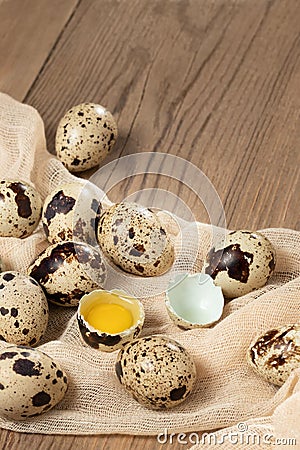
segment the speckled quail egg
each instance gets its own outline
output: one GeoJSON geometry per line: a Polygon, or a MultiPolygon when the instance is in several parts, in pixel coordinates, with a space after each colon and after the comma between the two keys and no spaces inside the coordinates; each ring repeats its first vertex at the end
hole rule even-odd
{"type": "Polygon", "coordinates": [[[182,403],[192,391],[196,378],[196,367],[192,357],[182,345],[172,339],[162,336],[151,336],[137,339],[128,344],[119,352],[115,368],[119,381],[132,396],[139,402],[145,406],[153,409],[170,408],[182,403]]]}
{"type": "Polygon", "coordinates": [[[230,298],[238,297],[246,294],[265,285],[275,268],[275,249],[267,238],[259,232],[255,232],[240,230],[231,232],[226,236],[224,242],[211,249],[208,254],[206,260],[205,273],[210,275],[214,280],[215,285],[220,286],[225,297],[230,298]]]}
{"type": "Polygon", "coordinates": [[[83,241],[90,244],[96,243],[96,228],[101,212],[101,203],[99,200],[99,195],[98,188],[91,183],[82,184],[78,183],[69,183],[58,186],[54,191],[53,190],[45,200],[42,215],[42,219],[44,230],[49,242],[54,243],[69,240],[83,241]]]}
{"type": "Polygon", "coordinates": [[[115,264],[124,270],[133,274],[145,276],[156,276],[165,273],[172,265],[174,261],[174,249],[171,240],[156,214],[149,209],[135,203],[123,202],[112,206],[101,215],[98,227],[98,241],[101,248],[105,255],[109,257],[115,264]]]}
{"type": "Polygon", "coordinates": [[[56,154],[60,161],[72,172],[78,172],[86,170],[96,166],[105,158],[112,148],[117,138],[118,133],[116,123],[112,114],[105,108],[99,104],[89,103],[83,103],[69,109],[59,123],[56,135],[56,154]]]}
{"type": "Polygon", "coordinates": [[[247,360],[251,366],[253,368],[262,376],[270,382],[280,386],[287,380],[293,369],[300,367],[300,324],[295,324],[272,329],[253,341],[250,346],[247,353],[247,360]]]}
{"type": "Polygon", "coordinates": [[[0,274],[0,339],[13,344],[20,345],[33,345],[39,342],[41,338],[44,334],[48,323],[48,302],[42,289],[34,279],[20,273],[13,271],[8,271],[0,274]]]}
{"type": "Polygon", "coordinates": [[[42,203],[40,196],[36,190],[31,186],[25,183],[18,181],[6,181],[2,180],[0,183],[0,236],[7,237],[13,237],[22,238],[31,234],[37,226],[41,215],[42,203]]]}
{"type": "Polygon", "coordinates": [[[68,380],[66,375],[60,365],[47,355],[39,350],[20,346],[10,346],[0,351],[0,415],[13,420],[24,420],[28,418],[36,416],[50,410],[62,400],[67,390],[68,384],[68,380]]]}
{"type": "Polygon", "coordinates": [[[94,290],[94,291],[82,297],[79,304],[77,318],[79,327],[83,340],[92,347],[100,351],[111,352],[120,348],[126,343],[139,336],[141,332],[145,316],[142,303],[137,299],[127,294],[123,291],[115,290],[110,291],[102,290],[94,290]]]}
{"type": "Polygon", "coordinates": [[[106,276],[106,268],[100,254],[95,248],[83,243],[69,241],[51,245],[42,252],[28,270],[28,274],[32,277],[44,288],[48,300],[56,304],[64,306],[77,306],[81,297],[95,289],[101,287],[105,280],[106,276]]]}

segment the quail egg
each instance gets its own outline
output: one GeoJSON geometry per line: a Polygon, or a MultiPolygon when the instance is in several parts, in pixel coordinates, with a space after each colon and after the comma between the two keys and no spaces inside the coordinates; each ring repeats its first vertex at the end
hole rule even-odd
{"type": "Polygon", "coordinates": [[[224,305],[224,299],[221,288],[214,285],[212,278],[208,275],[200,273],[195,274],[185,274],[177,275],[173,281],[169,284],[165,298],[165,302],[169,316],[174,323],[179,327],[185,329],[189,329],[203,327],[207,327],[219,320],[222,314],[224,305]]]}
{"type": "Polygon", "coordinates": [[[96,229],[101,211],[101,202],[97,199],[99,195],[96,187],[90,183],[83,185],[79,183],[68,183],[59,186],[53,191],[49,195],[45,200],[42,215],[42,220],[45,233],[48,239],[51,243],[55,243],[68,240],[76,239],[76,241],[83,241],[90,244],[95,243],[96,229]]]}
{"type": "Polygon", "coordinates": [[[287,380],[293,369],[300,367],[300,324],[295,324],[272,329],[252,342],[247,353],[247,360],[251,366],[253,368],[262,376],[270,382],[280,386],[287,380]]]}
{"type": "Polygon", "coordinates": [[[95,248],[83,243],[69,241],[51,245],[39,255],[35,262],[28,268],[28,274],[32,277],[44,288],[48,300],[56,304],[64,306],[77,306],[81,297],[95,289],[101,287],[105,280],[106,276],[106,269],[100,254],[95,248]]]}
{"type": "Polygon", "coordinates": [[[13,344],[20,345],[34,345],[39,342],[41,338],[44,334],[48,323],[48,302],[42,289],[34,279],[20,273],[13,271],[8,271],[0,274],[0,339],[13,344]]]}
{"type": "Polygon", "coordinates": [[[68,380],[66,374],[57,362],[44,353],[36,349],[28,348],[21,346],[10,346],[0,351],[0,416],[15,420],[24,420],[28,418],[36,416],[50,410],[62,400],[67,390],[68,384],[68,380]]]}
{"type": "Polygon", "coordinates": [[[118,135],[117,126],[114,117],[107,109],[100,105],[92,103],[84,103],[72,107],[59,122],[56,135],[56,153],[58,158],[66,167],[70,172],[80,172],[97,166],[107,155],[113,147],[118,135]]]}
{"type": "Polygon", "coordinates": [[[182,403],[192,391],[196,378],[196,367],[192,357],[181,344],[172,339],[162,336],[153,336],[149,337],[140,338],[129,343],[119,352],[115,368],[119,381],[130,394],[139,402],[145,406],[153,409],[170,408],[182,403]]]}
{"type": "Polygon", "coordinates": [[[42,203],[40,196],[36,190],[31,186],[22,182],[13,180],[9,181],[2,180],[0,183],[0,236],[5,237],[13,237],[22,238],[31,234],[37,226],[41,215],[42,203]]]}
{"type": "Polygon", "coordinates": [[[138,275],[147,276],[156,276],[165,273],[172,265],[174,261],[174,248],[166,231],[156,214],[149,209],[135,203],[124,202],[114,205],[105,211],[100,218],[97,235],[99,244],[104,254],[110,258],[114,263],[125,271],[138,275]]]}
{"type": "Polygon", "coordinates": [[[145,317],[143,306],[140,301],[122,291],[114,290],[110,291],[100,290],[96,290],[81,298],[79,305],[77,317],[80,331],[84,341],[92,347],[102,351],[111,352],[122,347],[126,343],[139,336],[141,332],[145,317]]]}
{"type": "Polygon", "coordinates": [[[242,230],[230,232],[226,237],[223,243],[212,248],[209,252],[206,259],[205,273],[210,275],[214,280],[215,285],[220,286],[225,297],[230,298],[238,297],[246,294],[265,285],[275,268],[275,249],[267,238],[259,232],[253,232],[242,230]]]}

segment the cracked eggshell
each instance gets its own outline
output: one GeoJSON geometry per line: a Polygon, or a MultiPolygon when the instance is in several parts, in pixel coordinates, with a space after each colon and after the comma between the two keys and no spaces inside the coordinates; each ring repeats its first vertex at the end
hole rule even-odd
{"type": "Polygon", "coordinates": [[[224,299],[221,288],[214,285],[212,278],[208,275],[200,273],[195,274],[183,274],[179,275],[170,283],[166,293],[165,302],[168,313],[173,322],[179,327],[185,329],[190,329],[202,327],[207,327],[218,321],[221,317],[224,306],[224,299]]]}
{"type": "Polygon", "coordinates": [[[124,202],[114,205],[105,211],[100,218],[97,235],[99,244],[104,254],[110,258],[114,263],[125,271],[134,274],[144,276],[157,276],[162,274],[169,270],[174,261],[174,248],[169,236],[156,214],[149,209],[135,203],[124,202]]]}
{"type": "Polygon", "coordinates": [[[268,381],[279,386],[283,385],[293,370],[300,367],[300,324],[295,324],[272,329],[253,341],[250,346],[247,352],[247,360],[253,369],[268,381]]]}
{"type": "Polygon", "coordinates": [[[81,335],[84,341],[93,348],[101,351],[112,352],[120,348],[125,344],[133,339],[138,337],[141,333],[145,317],[143,305],[139,300],[129,295],[123,291],[117,290],[108,291],[102,290],[96,290],[81,298],[78,309],[77,319],[81,335]],[[107,303],[107,298],[105,294],[102,300],[101,295],[106,293],[113,294],[113,303],[120,305],[131,312],[133,319],[133,323],[131,327],[121,332],[115,333],[114,334],[101,331],[95,328],[88,322],[87,317],[91,309],[96,305],[102,303],[107,303]]]}
{"type": "Polygon", "coordinates": [[[28,270],[29,275],[35,279],[43,288],[49,301],[62,306],[77,306],[81,297],[95,289],[101,288],[106,278],[106,267],[99,252],[95,248],[83,243],[69,241],[51,245],[42,252],[28,270]]]}
{"type": "Polygon", "coordinates": [[[117,125],[113,116],[107,109],[100,105],[92,103],[84,103],[72,107],[59,122],[56,135],[56,153],[58,158],[70,172],[80,172],[98,166],[111,150],[114,145],[118,135],[117,125]]]}
{"type": "Polygon", "coordinates": [[[48,322],[48,302],[42,289],[34,279],[20,273],[13,271],[8,271],[0,274],[0,339],[13,344],[20,345],[34,345],[39,342],[46,330],[48,322]]]}
{"type": "Polygon", "coordinates": [[[14,180],[6,181],[2,180],[0,183],[0,236],[5,237],[13,237],[22,238],[31,234],[37,226],[41,215],[42,203],[39,193],[31,186],[22,182],[14,180]]]}
{"type": "Polygon", "coordinates": [[[83,184],[79,183],[67,183],[59,186],[49,194],[44,203],[42,215],[42,220],[45,233],[50,243],[56,243],[68,240],[82,241],[91,244],[96,243],[96,229],[100,216],[102,207],[99,199],[99,193],[96,187],[90,183],[83,184]]]}
{"type": "Polygon", "coordinates": [[[145,406],[154,409],[158,409],[171,408],[183,402],[191,392],[194,386],[196,378],[196,367],[192,357],[181,344],[172,339],[162,336],[154,336],[150,337],[140,338],[126,345],[119,353],[115,367],[116,373],[120,382],[129,393],[139,402],[145,406]]]}
{"type": "Polygon", "coordinates": [[[275,267],[275,249],[267,238],[262,233],[243,230],[230,232],[223,242],[210,250],[206,258],[205,273],[209,275],[213,278],[215,285],[220,286],[225,297],[230,298],[239,297],[264,286],[274,271],[275,267]]]}
{"type": "Polygon", "coordinates": [[[29,348],[18,346],[10,346],[0,351],[0,415],[13,420],[24,420],[28,418],[36,416],[50,410],[62,400],[67,390],[68,384],[68,380],[65,373],[58,363],[54,362],[48,355],[36,349],[29,348]]]}

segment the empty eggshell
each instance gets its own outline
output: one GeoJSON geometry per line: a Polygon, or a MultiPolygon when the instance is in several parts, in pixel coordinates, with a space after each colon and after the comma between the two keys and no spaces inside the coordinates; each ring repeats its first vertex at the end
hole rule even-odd
{"type": "Polygon", "coordinates": [[[60,161],[72,172],[80,172],[97,166],[105,158],[112,148],[117,138],[118,133],[115,119],[107,109],[100,105],[92,103],[84,103],[72,107],[59,122],[56,135],[56,154],[60,161]]]}
{"type": "Polygon", "coordinates": [[[185,329],[189,329],[203,327],[207,327],[219,320],[222,314],[224,305],[224,299],[221,288],[214,285],[212,278],[208,275],[200,273],[195,274],[180,274],[170,283],[166,293],[165,302],[169,316],[178,327],[185,329]]]}
{"type": "Polygon", "coordinates": [[[48,323],[48,302],[42,289],[34,279],[20,273],[13,271],[8,271],[0,274],[0,339],[13,344],[20,345],[34,345],[39,342],[41,338],[44,334],[48,323]]]}
{"type": "Polygon", "coordinates": [[[83,241],[90,244],[96,242],[96,228],[101,212],[101,205],[96,187],[90,183],[83,184],[77,183],[68,183],[59,186],[49,194],[44,203],[42,215],[42,220],[45,233],[49,242],[54,243],[69,240],[83,241]]]}
{"type": "Polygon", "coordinates": [[[137,275],[148,276],[155,276],[163,274],[172,266],[174,259],[174,249],[171,241],[165,229],[156,214],[149,209],[135,203],[124,202],[114,205],[105,211],[100,218],[98,229],[98,241],[101,248],[105,255],[109,257],[116,265],[126,271],[137,275]]]}
{"type": "Polygon", "coordinates": [[[252,342],[247,352],[247,360],[251,366],[253,368],[262,376],[270,382],[280,386],[285,382],[293,370],[300,367],[300,324],[294,324],[286,326],[272,329],[252,342]]]}
{"type": "Polygon", "coordinates": [[[39,350],[20,346],[10,346],[0,351],[0,416],[15,420],[24,420],[28,418],[36,416],[50,410],[62,400],[67,390],[68,384],[68,380],[66,375],[60,365],[47,355],[39,350]]]}
{"type": "Polygon", "coordinates": [[[7,237],[13,237],[22,238],[31,234],[37,226],[41,216],[42,202],[39,194],[34,188],[26,183],[14,180],[6,181],[2,180],[0,183],[0,236],[7,237]]]}
{"type": "Polygon", "coordinates": [[[244,295],[265,285],[275,268],[275,252],[274,248],[270,242],[265,236],[258,232],[253,232],[242,230],[230,232],[226,237],[223,243],[212,248],[209,252],[206,259],[205,273],[211,276],[214,280],[215,285],[220,286],[225,297],[232,298],[244,295]]]}
{"type": "Polygon", "coordinates": [[[182,345],[172,339],[162,336],[154,336],[137,339],[128,344],[119,352],[115,368],[119,381],[130,394],[139,402],[145,406],[154,409],[158,409],[171,408],[183,402],[191,392],[194,386],[196,378],[196,368],[192,357],[182,345]]]}
{"type": "Polygon", "coordinates": [[[105,265],[100,254],[95,248],[83,243],[69,241],[51,245],[42,252],[28,270],[29,275],[35,279],[45,290],[48,300],[56,304],[64,306],[77,306],[81,297],[95,289],[101,288],[106,278],[106,270],[105,265]]]}

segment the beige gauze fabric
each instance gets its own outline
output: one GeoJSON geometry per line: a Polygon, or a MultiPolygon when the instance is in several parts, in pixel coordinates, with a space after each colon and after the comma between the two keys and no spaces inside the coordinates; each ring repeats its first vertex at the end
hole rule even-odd
{"type": "MultiPolygon", "coordinates": [[[[146,319],[142,335],[163,334],[172,337],[183,345],[194,357],[197,368],[197,382],[194,390],[186,402],[171,410],[157,411],[148,410],[129,396],[119,383],[114,371],[114,365],[117,352],[109,354],[99,352],[85,345],[80,338],[75,315],[77,310],[50,305],[50,318],[46,335],[38,348],[60,362],[68,374],[70,382],[68,391],[64,399],[56,408],[44,415],[21,422],[15,422],[0,418],[0,426],[6,429],[23,432],[69,434],[115,433],[153,435],[165,432],[172,433],[197,431],[200,435],[205,431],[234,427],[241,422],[262,436],[266,431],[280,437],[296,437],[300,447],[300,370],[295,371],[280,389],[257,375],[245,361],[245,353],[252,339],[272,328],[300,321],[300,232],[286,229],[264,229],[264,233],[274,245],[277,253],[276,271],[265,287],[227,303],[221,320],[211,328],[182,331],[171,322],[165,309],[163,295],[141,299],[145,307],[146,319]]],[[[36,110],[29,106],[21,104],[2,94],[0,98],[0,178],[28,181],[35,185],[43,198],[60,183],[79,179],[71,175],[46,149],[43,122],[36,110]]],[[[0,255],[8,269],[24,272],[37,255],[48,245],[40,224],[34,234],[24,239],[0,238],[0,255]]],[[[199,250],[193,271],[200,271],[210,244],[210,226],[198,223],[199,250]]],[[[0,350],[10,345],[1,341],[0,350]]],[[[231,448],[228,442],[219,448],[231,448]]],[[[243,443],[232,448],[245,448],[243,443]]],[[[137,277],[132,277],[133,282],[138,283],[137,277]]],[[[176,248],[178,236],[174,236],[176,248]]]]}

